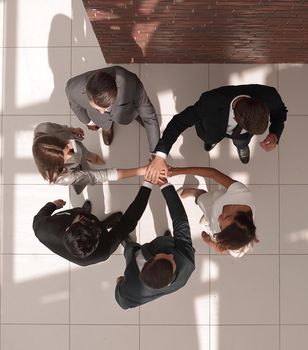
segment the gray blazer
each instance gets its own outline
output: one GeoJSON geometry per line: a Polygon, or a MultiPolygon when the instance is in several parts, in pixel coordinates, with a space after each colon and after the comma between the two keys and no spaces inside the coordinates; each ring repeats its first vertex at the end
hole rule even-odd
{"type": "Polygon", "coordinates": [[[117,96],[110,112],[102,114],[92,107],[90,105],[88,97],[86,93],[86,85],[90,76],[100,70],[90,71],[72,78],[68,81],[65,89],[71,108],[82,123],[87,124],[92,121],[98,126],[105,129],[110,128],[113,121],[120,124],[129,124],[139,115],[144,123],[148,139],[150,151],[153,151],[159,139],[160,135],[159,126],[155,110],[139,78],[133,73],[119,66],[114,66],[101,69],[115,78],[118,90],[117,96]]]}
{"type": "Polygon", "coordinates": [[[48,122],[38,124],[34,131],[34,137],[33,144],[42,136],[55,136],[65,141],[72,140],[76,140],[77,151],[64,163],[66,171],[56,180],[56,184],[63,185],[72,185],[77,194],[80,194],[87,185],[101,184],[109,180],[117,180],[117,172],[115,168],[107,169],[90,169],[87,162],[86,157],[89,152],[83,144],[79,141],[77,136],[71,132],[71,128],[69,126],[48,122]]]}

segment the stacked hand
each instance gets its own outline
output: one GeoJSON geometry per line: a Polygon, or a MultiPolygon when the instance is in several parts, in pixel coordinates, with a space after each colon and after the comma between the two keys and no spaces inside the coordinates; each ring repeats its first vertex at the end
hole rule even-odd
{"type": "Polygon", "coordinates": [[[277,145],[278,138],[277,137],[274,133],[269,133],[265,139],[261,142],[259,142],[259,144],[264,150],[268,152],[268,151],[272,151],[277,145]]]}
{"type": "Polygon", "coordinates": [[[66,203],[65,201],[61,199],[58,199],[52,202],[56,205],[57,209],[58,209],[62,208],[66,203]]]}
{"type": "Polygon", "coordinates": [[[149,163],[146,170],[145,179],[146,180],[152,183],[157,184],[159,183],[160,179],[167,178],[168,174],[168,166],[164,158],[157,156],[155,156],[155,158],[149,162],[149,163]]]}
{"type": "Polygon", "coordinates": [[[100,127],[94,124],[90,124],[92,125],[87,125],[87,128],[90,130],[95,131],[99,129],[100,127]]]}

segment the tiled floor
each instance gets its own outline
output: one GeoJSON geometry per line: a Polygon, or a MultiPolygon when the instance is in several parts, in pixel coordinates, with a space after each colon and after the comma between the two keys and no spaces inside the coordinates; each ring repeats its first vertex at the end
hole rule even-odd
{"type": "MultiPolygon", "coordinates": [[[[250,254],[238,260],[228,256],[220,256],[209,250],[200,239],[201,226],[197,223],[201,215],[190,198],[184,201],[190,221],[196,250],[196,270],[186,287],[178,292],[136,309],[124,311],[118,307],[113,296],[116,277],[123,272],[124,264],[121,247],[107,262],[86,268],[80,268],[54,255],[36,240],[31,227],[33,215],[48,201],[62,198],[68,201],[67,206],[77,206],[87,196],[93,201],[95,214],[101,217],[112,211],[126,208],[138,190],[139,179],[135,178],[90,189],[78,198],[65,187],[47,185],[38,174],[31,156],[32,135],[35,125],[43,121],[52,121],[79,126],[77,119],[70,111],[63,90],[68,77],[106,65],[80,0],[0,0],[0,41],[0,94],[1,122],[0,127],[1,149],[1,350],[38,349],[78,350],[118,349],[137,350],[167,349],[220,350],[274,350],[307,349],[308,337],[308,232],[307,209],[308,188],[307,141],[306,131],[308,127],[308,65],[201,65],[140,65],[124,66],[140,76],[158,113],[162,130],[174,114],[197,100],[201,92],[225,84],[258,83],[272,85],[278,88],[289,110],[288,121],[278,149],[267,154],[260,149],[257,136],[252,143],[252,158],[249,165],[242,165],[229,141],[225,139],[209,156],[203,151],[201,142],[193,129],[185,131],[172,149],[170,163],[178,165],[213,166],[250,185],[256,199],[258,235],[261,241],[250,254]]],[[[86,145],[103,153],[108,166],[132,167],[146,163],[148,157],[145,133],[136,122],[128,126],[116,128],[115,140],[110,149],[103,145],[97,134],[86,130],[86,145]]],[[[170,219],[160,193],[156,190],[137,229],[138,240],[142,242],[150,240],[167,228],[170,219]]],[[[184,183],[205,186],[205,179],[180,176],[171,180],[178,188],[184,183]]]]}

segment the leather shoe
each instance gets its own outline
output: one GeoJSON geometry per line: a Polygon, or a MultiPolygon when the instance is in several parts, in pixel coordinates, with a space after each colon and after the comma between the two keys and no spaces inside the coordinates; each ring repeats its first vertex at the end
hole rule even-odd
{"type": "Polygon", "coordinates": [[[88,200],[86,200],[83,205],[82,208],[83,209],[85,213],[90,214],[92,209],[92,205],[90,201],[88,200]]]}
{"type": "Polygon", "coordinates": [[[121,219],[123,215],[123,213],[121,212],[116,212],[110,215],[101,222],[105,225],[106,229],[114,227],[121,219]]]}
{"type": "Polygon", "coordinates": [[[109,146],[112,142],[114,134],[113,126],[114,124],[113,122],[111,126],[109,129],[103,129],[102,132],[103,141],[105,145],[109,146]]]}
{"type": "Polygon", "coordinates": [[[243,164],[247,164],[249,162],[250,156],[250,150],[248,146],[242,149],[237,148],[237,151],[240,159],[243,164]]]}
{"type": "Polygon", "coordinates": [[[216,144],[212,144],[204,143],[204,149],[209,152],[210,151],[216,146],[216,144]]]}

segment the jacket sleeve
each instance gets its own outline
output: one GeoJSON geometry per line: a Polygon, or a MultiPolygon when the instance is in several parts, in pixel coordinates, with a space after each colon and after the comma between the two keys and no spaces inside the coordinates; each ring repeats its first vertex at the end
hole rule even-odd
{"type": "Polygon", "coordinates": [[[44,224],[52,214],[57,208],[55,204],[51,202],[48,202],[45,206],[40,209],[38,213],[34,216],[33,223],[33,229],[35,233],[35,234],[37,237],[40,233],[40,226],[43,222],[44,224]]]}
{"type": "Polygon", "coordinates": [[[175,142],[180,134],[185,130],[190,127],[192,127],[195,123],[195,113],[194,106],[190,106],[180,113],[174,116],[167,126],[164,132],[155,149],[155,152],[159,151],[168,154],[172,146],[175,142]]]}
{"type": "Polygon", "coordinates": [[[282,100],[279,94],[275,88],[272,88],[273,90],[272,94],[268,94],[269,97],[270,95],[270,123],[269,132],[272,133],[276,134],[278,140],[278,142],[280,138],[284,128],[284,122],[286,121],[287,117],[287,109],[282,100]]]}
{"type": "Polygon", "coordinates": [[[65,90],[69,103],[70,107],[75,114],[78,118],[83,124],[88,124],[91,120],[88,115],[87,110],[74,101],[71,95],[70,88],[70,81],[72,80],[69,80],[66,86],[65,90]]]}
{"type": "Polygon", "coordinates": [[[114,248],[111,249],[110,255],[116,250],[121,241],[127,238],[129,233],[133,231],[136,227],[140,219],[143,214],[146,207],[151,193],[151,189],[142,185],[133,201],[125,212],[120,221],[120,222],[115,225],[108,233],[108,237],[111,241],[115,241],[110,245],[114,248]]]}
{"type": "Polygon", "coordinates": [[[66,173],[59,176],[55,184],[62,185],[72,185],[80,183],[86,183],[90,185],[101,184],[108,181],[115,181],[118,179],[117,174],[117,170],[114,168],[107,169],[99,169],[77,170],[79,169],[70,170],[66,173]]]}
{"type": "Polygon", "coordinates": [[[72,138],[75,138],[72,132],[70,127],[66,125],[61,125],[56,123],[46,122],[45,123],[41,123],[35,128],[34,133],[34,140],[41,136],[54,136],[64,140],[68,140],[72,138]]]}
{"type": "Polygon", "coordinates": [[[136,109],[144,124],[149,144],[149,148],[150,152],[153,152],[159,140],[160,136],[160,132],[159,125],[156,113],[154,108],[140,80],[137,77],[136,87],[136,91],[133,103],[136,109]]]}
{"type": "Polygon", "coordinates": [[[180,199],[173,185],[169,185],[162,189],[162,193],[166,201],[170,215],[172,220],[173,228],[173,235],[177,243],[176,244],[182,246],[185,251],[185,255],[194,263],[194,253],[195,251],[192,244],[190,228],[186,212],[180,199]]]}

